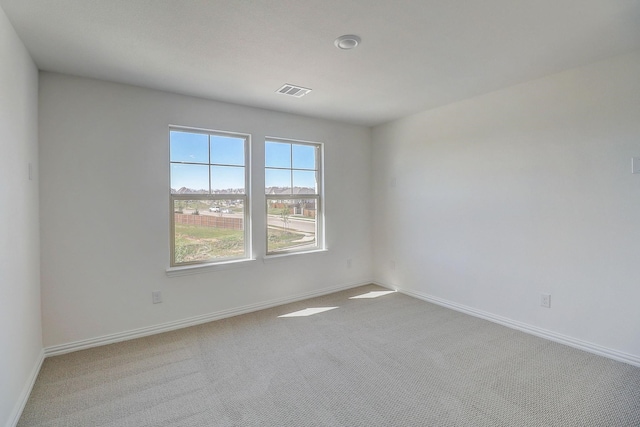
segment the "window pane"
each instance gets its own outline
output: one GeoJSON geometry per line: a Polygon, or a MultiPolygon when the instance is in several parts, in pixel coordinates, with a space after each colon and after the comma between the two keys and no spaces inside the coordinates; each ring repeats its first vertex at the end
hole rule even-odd
{"type": "Polygon", "coordinates": [[[291,144],[286,143],[272,142],[267,141],[265,144],[265,167],[291,168],[291,144]]]}
{"type": "Polygon", "coordinates": [[[265,180],[266,194],[274,194],[291,193],[291,170],[269,169],[265,169],[265,180]]]}
{"type": "Polygon", "coordinates": [[[175,194],[194,193],[209,193],[209,167],[205,165],[179,164],[171,164],[171,193],[175,194]]]}
{"type": "Polygon", "coordinates": [[[315,157],[316,153],[316,150],[314,146],[306,145],[298,145],[294,144],[292,147],[293,168],[298,169],[316,169],[316,161],[315,157]]]}
{"type": "Polygon", "coordinates": [[[245,171],[244,167],[222,166],[211,166],[211,188],[213,194],[243,194],[245,191],[245,171]]]}
{"type": "Polygon", "coordinates": [[[211,163],[216,164],[236,165],[243,166],[245,157],[244,151],[245,147],[245,140],[241,138],[211,135],[211,163]]]}
{"type": "Polygon", "coordinates": [[[213,202],[209,200],[174,200],[174,264],[181,264],[233,258],[245,257],[244,239],[244,208],[242,202],[227,200],[213,202]]]}
{"type": "Polygon", "coordinates": [[[209,156],[208,135],[204,134],[179,131],[170,131],[170,162],[177,162],[209,163],[209,156]]]}
{"type": "Polygon", "coordinates": [[[268,205],[267,220],[268,228],[267,251],[269,253],[293,250],[308,250],[317,248],[316,230],[317,230],[316,218],[317,204],[315,199],[305,200],[296,199],[292,200],[269,200],[268,205]]]}
{"type": "Polygon", "coordinates": [[[317,194],[316,171],[303,171],[293,170],[293,182],[294,194],[317,194]]]}

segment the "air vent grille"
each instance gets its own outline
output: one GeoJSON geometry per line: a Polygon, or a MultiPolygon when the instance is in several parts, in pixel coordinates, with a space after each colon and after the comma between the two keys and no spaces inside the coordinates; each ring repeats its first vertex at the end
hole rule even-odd
{"type": "Polygon", "coordinates": [[[284,84],[281,88],[277,90],[278,93],[294,97],[299,98],[311,92],[311,89],[293,85],[289,84],[284,84]]]}

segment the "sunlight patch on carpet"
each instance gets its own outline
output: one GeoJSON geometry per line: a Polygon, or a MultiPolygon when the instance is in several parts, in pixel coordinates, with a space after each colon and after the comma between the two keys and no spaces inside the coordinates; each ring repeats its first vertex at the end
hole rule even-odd
{"type": "Polygon", "coordinates": [[[283,315],[277,317],[283,318],[290,317],[304,317],[313,315],[331,310],[339,308],[337,307],[316,307],[312,308],[307,308],[303,310],[298,311],[283,315]]]}
{"type": "Polygon", "coordinates": [[[367,293],[349,298],[350,299],[366,299],[375,298],[386,295],[391,293],[395,293],[397,291],[372,291],[367,293]]]}

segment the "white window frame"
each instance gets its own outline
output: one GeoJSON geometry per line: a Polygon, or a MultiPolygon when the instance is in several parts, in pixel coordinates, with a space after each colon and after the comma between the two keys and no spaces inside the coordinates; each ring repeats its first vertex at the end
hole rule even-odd
{"type": "MultiPolygon", "coordinates": [[[[212,266],[232,262],[250,260],[252,251],[251,246],[251,188],[250,184],[251,162],[251,135],[243,133],[170,125],[168,130],[169,140],[169,185],[170,243],[170,268],[193,267],[212,266]],[[170,152],[171,131],[176,131],[218,136],[238,138],[244,139],[244,171],[245,189],[244,194],[211,194],[211,176],[210,167],[215,166],[229,166],[221,164],[211,163],[211,146],[209,141],[209,159],[207,164],[209,168],[209,194],[175,194],[171,192],[171,164],[192,164],[188,162],[171,162],[170,152]],[[175,263],[175,227],[174,202],[179,200],[226,200],[230,201],[243,200],[244,253],[240,256],[208,259],[209,260],[175,263]]],[[[192,163],[202,165],[204,163],[192,163]]]]}
{"type": "Polygon", "coordinates": [[[291,166],[288,168],[266,166],[266,144],[269,142],[311,146],[316,148],[315,165],[317,176],[317,188],[315,194],[289,195],[280,194],[274,195],[265,194],[265,256],[274,258],[279,256],[322,251],[325,251],[324,225],[324,143],[318,142],[298,140],[276,137],[265,137],[265,153],[264,174],[268,169],[291,170],[289,171],[310,169],[297,169],[293,167],[293,159],[291,159],[291,166]],[[315,247],[300,249],[295,248],[273,251],[269,251],[268,220],[268,210],[270,201],[275,200],[305,200],[316,199],[316,214],[315,247]]]}

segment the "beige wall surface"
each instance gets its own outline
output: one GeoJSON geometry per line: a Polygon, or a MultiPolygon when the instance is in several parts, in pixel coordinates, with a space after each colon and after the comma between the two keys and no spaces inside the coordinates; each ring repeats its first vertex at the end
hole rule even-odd
{"type": "Polygon", "coordinates": [[[75,342],[205,315],[336,287],[367,282],[371,279],[370,201],[371,197],[370,173],[371,159],[370,128],[239,106],[123,85],[48,73],[40,73],[40,123],[42,256],[43,336],[45,347],[75,342]],[[256,259],[237,267],[178,277],[167,277],[165,271],[169,265],[169,199],[168,128],[175,125],[251,134],[253,254],[256,259]],[[265,262],[264,149],[265,136],[323,142],[325,146],[325,207],[327,252],[286,257],[265,262]],[[155,290],[162,290],[164,303],[152,304],[151,293],[155,290]],[[352,259],[352,267],[347,269],[347,259],[352,259]]]}
{"type": "Polygon", "coordinates": [[[39,271],[38,165],[37,101],[38,83],[38,72],[28,53],[5,15],[4,11],[0,9],[0,229],[0,425],[11,425],[17,417],[42,354],[39,271]]]}
{"type": "Polygon", "coordinates": [[[640,156],[640,52],[635,52],[411,116],[373,129],[374,278],[381,283],[450,302],[544,330],[631,355],[640,361],[640,274],[640,174],[631,174],[631,158],[640,156]],[[551,293],[551,309],[540,306],[540,293],[551,293]]]}

